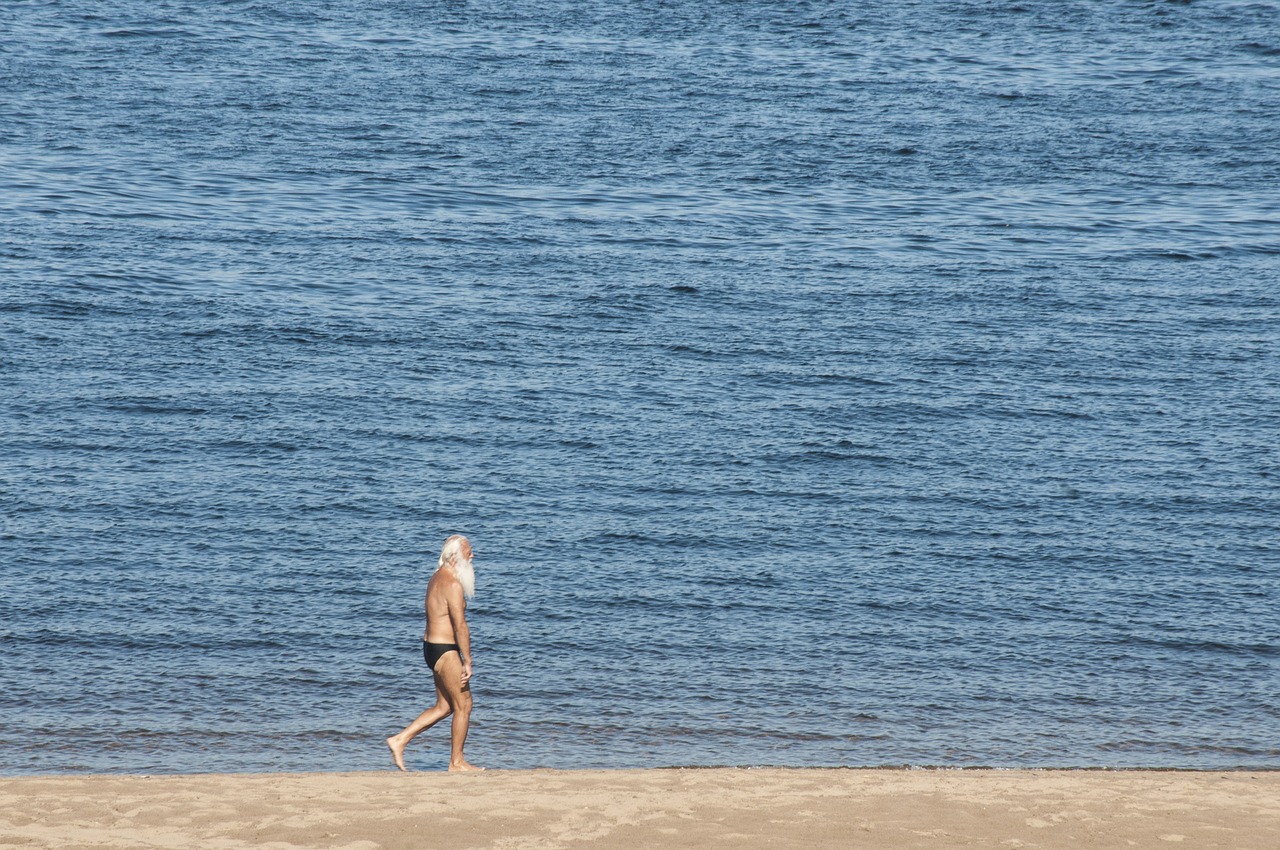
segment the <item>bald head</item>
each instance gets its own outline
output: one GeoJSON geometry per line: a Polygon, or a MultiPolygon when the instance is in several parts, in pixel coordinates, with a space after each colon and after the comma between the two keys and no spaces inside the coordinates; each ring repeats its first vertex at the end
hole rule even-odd
{"type": "Polygon", "coordinates": [[[461,558],[470,559],[470,545],[468,539],[462,535],[451,535],[445,542],[442,548],[438,563],[438,567],[450,566],[461,558]]]}
{"type": "Polygon", "coordinates": [[[468,539],[462,535],[452,535],[444,542],[438,562],[438,569],[449,569],[461,583],[467,600],[473,597],[475,580],[472,562],[472,549],[468,539]]]}

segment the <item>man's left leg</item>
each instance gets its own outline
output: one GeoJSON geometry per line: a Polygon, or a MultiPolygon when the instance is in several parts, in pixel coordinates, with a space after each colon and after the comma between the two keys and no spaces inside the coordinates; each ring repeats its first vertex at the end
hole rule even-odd
{"type": "Polygon", "coordinates": [[[449,771],[476,771],[485,769],[467,763],[463,755],[463,750],[469,727],[469,720],[472,704],[470,687],[462,682],[462,665],[458,653],[452,652],[442,657],[437,667],[437,681],[453,710],[451,734],[451,757],[449,771]]]}

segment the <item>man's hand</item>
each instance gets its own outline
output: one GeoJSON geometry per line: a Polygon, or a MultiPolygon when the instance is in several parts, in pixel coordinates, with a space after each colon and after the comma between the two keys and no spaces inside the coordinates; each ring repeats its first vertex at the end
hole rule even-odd
{"type": "Polygon", "coordinates": [[[469,659],[463,665],[461,677],[462,684],[467,684],[472,676],[472,665],[469,659]]]}

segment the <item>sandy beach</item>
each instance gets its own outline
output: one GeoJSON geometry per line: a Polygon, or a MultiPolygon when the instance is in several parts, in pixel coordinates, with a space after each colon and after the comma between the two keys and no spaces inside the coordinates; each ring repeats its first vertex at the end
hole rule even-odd
{"type": "Polygon", "coordinates": [[[483,774],[395,773],[36,777],[0,779],[0,848],[348,848],[502,848],[506,850],[673,847],[750,849],[771,847],[894,848],[1252,848],[1270,850],[1280,846],[1280,772],[1241,772],[739,769],[619,771],[489,771],[483,774]]]}

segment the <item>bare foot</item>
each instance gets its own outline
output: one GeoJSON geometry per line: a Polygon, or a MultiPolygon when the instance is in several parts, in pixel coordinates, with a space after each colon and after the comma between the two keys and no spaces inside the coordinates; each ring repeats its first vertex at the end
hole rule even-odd
{"type": "Polygon", "coordinates": [[[386,738],[386,743],[391,751],[396,766],[402,771],[407,771],[403,760],[404,744],[399,742],[396,735],[386,738]]]}
{"type": "Polygon", "coordinates": [[[484,769],[486,768],[473,765],[465,761],[463,761],[457,764],[450,764],[449,769],[448,767],[449,772],[473,772],[486,770],[484,769]]]}

